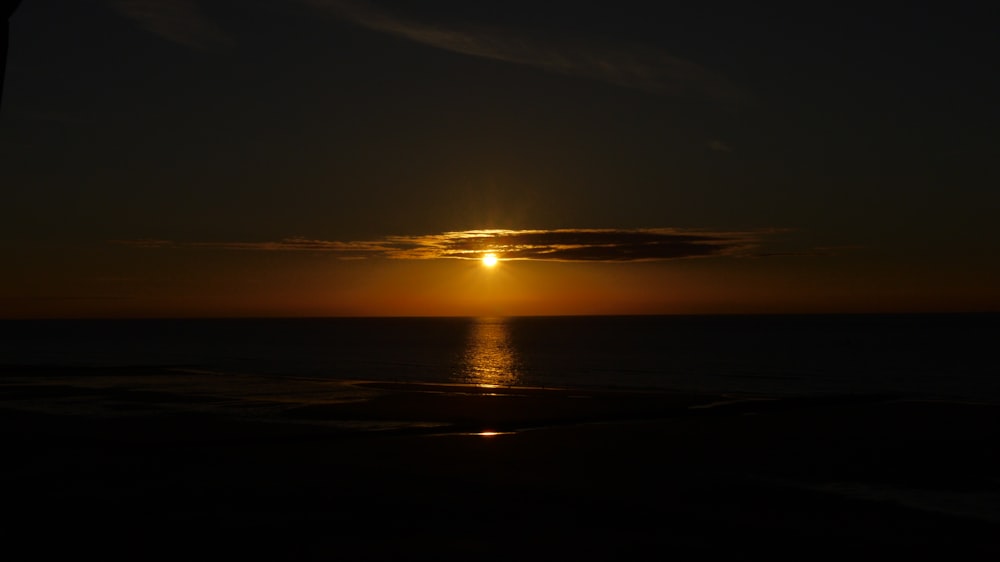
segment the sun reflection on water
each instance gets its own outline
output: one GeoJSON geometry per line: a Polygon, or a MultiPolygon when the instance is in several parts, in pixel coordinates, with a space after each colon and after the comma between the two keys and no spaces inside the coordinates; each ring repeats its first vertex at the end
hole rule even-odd
{"type": "Polygon", "coordinates": [[[462,367],[459,375],[460,381],[486,387],[512,386],[520,382],[518,359],[510,338],[510,328],[507,320],[503,318],[477,318],[471,325],[462,367]]]}

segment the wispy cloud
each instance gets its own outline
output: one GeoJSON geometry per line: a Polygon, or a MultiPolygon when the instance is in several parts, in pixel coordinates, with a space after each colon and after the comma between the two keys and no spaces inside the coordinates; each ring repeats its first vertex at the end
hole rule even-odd
{"type": "MultiPolygon", "coordinates": [[[[669,95],[691,95],[731,102],[738,101],[742,96],[738,89],[724,77],[698,64],[653,47],[602,45],[591,40],[533,36],[521,30],[477,25],[419,21],[361,0],[297,0],[343,20],[371,30],[403,38],[424,45],[461,54],[529,66],[550,72],[586,78],[634,89],[669,95]]],[[[136,22],[148,31],[176,44],[199,50],[210,50],[232,44],[230,36],[204,14],[199,0],[109,0],[122,15],[136,22]]]]}
{"type": "Polygon", "coordinates": [[[602,45],[587,41],[534,37],[514,29],[501,29],[478,26],[421,22],[400,16],[366,2],[351,0],[300,0],[360,26],[452,52],[530,66],[552,72],[592,79],[630,88],[664,94],[705,96],[726,101],[736,101],[740,96],[738,89],[722,76],[696,63],[673,56],[659,49],[602,45]]]}
{"type": "Polygon", "coordinates": [[[118,243],[141,248],[191,248],[252,251],[301,251],[330,253],[340,258],[380,258],[419,260],[430,259],[480,259],[485,253],[495,253],[503,260],[616,262],[653,261],[716,256],[751,255],[751,251],[770,231],[726,232],[666,228],[648,229],[473,230],[410,236],[388,236],[374,241],[331,241],[295,237],[274,241],[252,242],[177,242],[147,239],[114,241],[118,243]]]}
{"type": "Polygon", "coordinates": [[[205,16],[196,0],[113,0],[113,4],[122,15],[135,21],[148,31],[176,44],[199,50],[208,50],[226,46],[231,43],[230,37],[214,23],[205,16]]]}
{"type": "Polygon", "coordinates": [[[715,139],[708,144],[708,148],[713,151],[722,152],[732,152],[732,147],[726,143],[720,140],[715,139]]]}

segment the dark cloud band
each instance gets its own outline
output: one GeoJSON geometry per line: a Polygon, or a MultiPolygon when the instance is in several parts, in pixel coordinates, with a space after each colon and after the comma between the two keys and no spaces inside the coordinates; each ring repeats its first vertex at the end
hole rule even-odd
{"type": "Polygon", "coordinates": [[[135,247],[158,248],[195,248],[256,251],[306,251],[330,253],[342,258],[439,259],[480,259],[485,253],[493,253],[506,260],[613,262],[652,261],[742,254],[757,243],[764,232],[719,232],[661,228],[657,229],[566,229],[544,230],[476,230],[412,236],[389,236],[379,240],[346,242],[310,239],[297,237],[265,242],[178,242],[146,239],[117,242],[135,247]]]}

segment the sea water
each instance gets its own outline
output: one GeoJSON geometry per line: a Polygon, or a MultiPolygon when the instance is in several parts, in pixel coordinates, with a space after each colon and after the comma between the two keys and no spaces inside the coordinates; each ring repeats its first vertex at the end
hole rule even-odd
{"type": "Polygon", "coordinates": [[[184,371],[357,380],[583,388],[664,389],[703,392],[777,395],[876,394],[914,398],[1000,402],[1000,375],[995,363],[1000,314],[914,314],[904,315],[589,316],[489,318],[343,318],[104,320],[0,320],[0,365],[67,367],[162,367],[184,371]]]}

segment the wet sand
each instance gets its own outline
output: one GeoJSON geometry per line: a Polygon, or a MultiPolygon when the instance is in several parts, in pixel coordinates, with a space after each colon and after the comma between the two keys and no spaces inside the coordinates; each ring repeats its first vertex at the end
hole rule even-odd
{"type": "Polygon", "coordinates": [[[674,556],[843,560],[881,556],[914,559],[1000,559],[1000,407],[984,404],[902,401],[886,395],[772,399],[651,392],[623,392],[316,381],[171,372],[5,368],[0,376],[0,422],[4,450],[3,473],[5,510],[16,521],[6,528],[13,544],[30,547],[37,558],[88,554],[121,559],[321,559],[550,560],[662,559],[674,556]]]}

